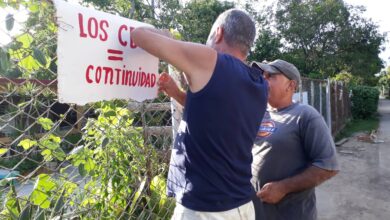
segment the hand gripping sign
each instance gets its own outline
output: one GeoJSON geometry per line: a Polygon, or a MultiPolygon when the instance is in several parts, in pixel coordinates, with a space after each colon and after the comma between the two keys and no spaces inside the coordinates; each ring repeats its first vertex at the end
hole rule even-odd
{"type": "Polygon", "coordinates": [[[147,24],[87,8],[77,5],[68,3],[62,0],[54,0],[57,12],[58,32],[58,46],[57,50],[58,58],[58,91],[59,101],[63,103],[74,103],[79,105],[83,105],[89,102],[114,99],[115,98],[126,99],[130,98],[139,101],[155,98],[157,94],[158,62],[158,58],[154,57],[135,45],[131,38],[131,33],[134,28],[141,26],[152,26],[147,24]]]}

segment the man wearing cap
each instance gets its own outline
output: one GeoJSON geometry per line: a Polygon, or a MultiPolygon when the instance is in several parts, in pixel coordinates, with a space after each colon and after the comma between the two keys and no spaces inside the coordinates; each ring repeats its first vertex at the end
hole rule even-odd
{"type": "MultiPolygon", "coordinates": [[[[264,71],[264,77],[268,82],[269,86],[268,107],[259,129],[252,153],[253,157],[252,170],[252,183],[257,192],[258,198],[254,199],[256,219],[263,220],[315,220],[317,215],[314,187],[337,174],[338,166],[334,142],[327,126],[321,115],[311,106],[293,102],[292,97],[300,81],[300,73],[294,65],[283,60],[276,60],[268,64],[253,62],[252,66],[260,68],[264,71]]],[[[159,89],[182,104],[186,101],[186,94],[180,90],[171,78],[165,74],[169,79],[159,83],[159,89]]]]}
{"type": "Polygon", "coordinates": [[[317,218],[315,190],[316,186],[337,174],[339,168],[336,158],[336,152],[334,142],[329,130],[322,116],[311,106],[294,102],[292,98],[300,81],[300,73],[294,65],[283,60],[276,60],[269,63],[261,63],[255,62],[251,65],[264,70],[264,78],[268,81],[269,87],[268,108],[260,126],[252,153],[253,157],[252,170],[252,183],[257,191],[259,209],[263,208],[266,220],[311,220],[317,218]]]}

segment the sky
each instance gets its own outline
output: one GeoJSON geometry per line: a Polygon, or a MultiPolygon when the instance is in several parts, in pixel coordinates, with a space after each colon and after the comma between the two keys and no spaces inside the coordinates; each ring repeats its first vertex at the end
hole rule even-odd
{"type": "MultiPolygon", "coordinates": [[[[353,5],[362,5],[366,7],[366,12],[362,15],[367,18],[371,18],[379,27],[379,31],[382,33],[386,32],[388,36],[387,37],[387,42],[383,45],[386,49],[379,56],[385,61],[387,66],[390,66],[390,1],[386,0],[343,0],[347,3],[353,5]]],[[[4,9],[0,8],[0,46],[1,46],[7,43],[11,40],[10,36],[15,35],[19,33],[20,25],[18,24],[26,20],[27,10],[23,9],[17,12],[12,9],[8,8],[4,9]],[[5,18],[8,13],[13,13],[16,21],[14,28],[10,33],[6,31],[5,24],[5,18]]],[[[242,0],[234,0],[239,2],[242,0]]],[[[70,0],[73,1],[78,1],[76,0],[70,0]]]]}

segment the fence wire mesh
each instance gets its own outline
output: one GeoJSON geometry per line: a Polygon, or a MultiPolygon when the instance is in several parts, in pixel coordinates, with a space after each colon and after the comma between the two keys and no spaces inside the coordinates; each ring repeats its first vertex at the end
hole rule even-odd
{"type": "MultiPolygon", "coordinates": [[[[51,219],[55,218],[72,219],[169,219],[174,209],[174,200],[165,196],[166,179],[173,136],[181,116],[181,106],[161,94],[157,99],[140,103],[121,100],[99,102],[83,106],[59,103],[57,98],[56,33],[54,10],[48,2],[44,1],[30,9],[27,21],[15,20],[11,13],[0,17],[0,23],[6,23],[6,29],[0,29],[0,34],[11,39],[8,43],[0,43],[0,202],[0,219],[51,219]],[[11,33],[12,25],[22,25],[20,33],[11,33]]],[[[301,97],[307,96],[307,103],[313,105],[326,119],[328,112],[327,92],[326,81],[303,79],[301,97]]],[[[332,120],[333,130],[337,130],[349,116],[348,105],[348,91],[340,89],[340,85],[334,84],[335,92],[329,96],[338,99],[332,103],[332,115],[342,112],[332,120]]],[[[170,68],[171,75],[183,85],[183,75],[170,68]]]]}
{"type": "MultiPolygon", "coordinates": [[[[108,101],[81,106],[59,103],[57,98],[56,33],[54,10],[50,3],[43,1],[27,9],[29,13],[27,21],[18,20],[13,16],[14,10],[5,7],[4,11],[9,14],[0,16],[0,23],[8,25],[0,30],[1,39],[9,39],[8,43],[0,43],[0,192],[0,219],[51,219],[55,218],[72,219],[170,219],[175,203],[165,195],[166,178],[172,141],[172,125],[176,125],[180,118],[180,108],[172,106],[169,97],[161,96],[154,100],[140,103],[122,100],[108,101]],[[14,25],[23,26],[17,35],[11,31],[14,25]]],[[[176,71],[170,71],[175,77],[176,71]]]]}
{"type": "Polygon", "coordinates": [[[351,109],[350,96],[351,92],[347,89],[349,88],[341,82],[326,80],[316,79],[302,78],[301,84],[297,99],[306,104],[313,106],[324,118],[330,128],[333,135],[335,135],[343,129],[345,125],[351,117],[351,109]]]}

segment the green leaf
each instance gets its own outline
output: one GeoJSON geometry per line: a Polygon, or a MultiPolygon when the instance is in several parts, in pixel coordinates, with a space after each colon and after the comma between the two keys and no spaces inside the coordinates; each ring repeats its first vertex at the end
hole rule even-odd
{"type": "Polygon", "coordinates": [[[38,207],[38,208],[35,214],[34,220],[45,220],[45,210],[42,210],[42,209],[38,207]]]}
{"type": "Polygon", "coordinates": [[[9,32],[10,31],[12,30],[14,26],[14,22],[15,20],[12,14],[7,14],[6,19],[6,28],[9,32]]]}
{"type": "Polygon", "coordinates": [[[48,131],[49,130],[52,128],[54,123],[53,123],[51,119],[47,118],[40,117],[39,119],[38,117],[38,124],[40,124],[44,129],[48,131]]]}
{"type": "Polygon", "coordinates": [[[59,148],[60,145],[59,144],[54,142],[49,139],[43,139],[45,140],[41,140],[40,143],[40,147],[42,148],[46,148],[52,150],[57,150],[55,149],[59,148]]]}
{"type": "Polygon", "coordinates": [[[165,195],[166,186],[166,182],[164,178],[162,178],[159,174],[152,179],[150,186],[151,191],[153,191],[159,194],[164,195],[165,195]]]}
{"type": "Polygon", "coordinates": [[[54,181],[53,182],[48,174],[40,174],[37,179],[35,184],[34,189],[30,196],[30,200],[33,204],[38,206],[44,209],[46,209],[50,207],[50,198],[49,193],[56,189],[56,185],[54,181]]]}
{"type": "Polygon", "coordinates": [[[59,160],[62,161],[66,158],[66,154],[65,153],[61,148],[58,148],[52,152],[54,157],[59,160]]]}
{"type": "Polygon", "coordinates": [[[61,138],[55,135],[51,134],[49,136],[50,140],[51,140],[56,143],[60,143],[61,142],[61,138]]]}
{"type": "Polygon", "coordinates": [[[61,194],[58,200],[56,201],[52,216],[58,215],[58,214],[62,209],[63,211],[64,203],[65,205],[64,201],[64,197],[65,189],[64,189],[61,194]]]}
{"type": "Polygon", "coordinates": [[[65,190],[65,196],[70,196],[74,191],[74,190],[78,188],[78,185],[70,181],[68,181],[64,180],[63,186],[65,190]]]}
{"type": "Polygon", "coordinates": [[[50,200],[49,196],[45,193],[38,190],[34,190],[31,194],[30,196],[30,200],[33,204],[38,206],[44,209],[46,209],[50,207],[50,200]]]}
{"type": "Polygon", "coordinates": [[[20,67],[29,71],[35,71],[39,69],[39,65],[38,61],[37,61],[31,56],[27,56],[27,57],[21,60],[20,61],[18,64],[20,67]]]}
{"type": "Polygon", "coordinates": [[[88,205],[92,205],[96,203],[97,201],[93,198],[87,198],[83,200],[80,205],[82,207],[86,207],[88,205]]]}
{"type": "Polygon", "coordinates": [[[30,3],[29,10],[31,13],[35,13],[39,11],[39,4],[37,3],[30,3]]]}
{"type": "Polygon", "coordinates": [[[34,146],[36,146],[38,144],[37,141],[28,139],[23,139],[25,140],[20,141],[18,145],[18,146],[22,146],[24,150],[27,150],[34,146]]]}
{"type": "Polygon", "coordinates": [[[44,158],[45,161],[51,161],[52,159],[52,151],[48,149],[46,149],[42,151],[41,154],[44,158]]]}
{"type": "Polygon", "coordinates": [[[84,164],[80,164],[78,167],[79,173],[82,177],[86,176],[87,173],[84,167],[84,164]]]}
{"type": "Polygon", "coordinates": [[[102,146],[103,148],[109,143],[109,139],[108,138],[104,138],[102,142],[102,146]]]}
{"type": "Polygon", "coordinates": [[[172,35],[173,38],[177,40],[182,40],[182,36],[179,31],[175,30],[171,28],[170,30],[169,30],[172,35]]]}
{"type": "Polygon", "coordinates": [[[48,192],[53,190],[57,187],[56,186],[55,182],[51,180],[51,177],[47,174],[40,174],[38,177],[37,182],[35,186],[35,189],[37,189],[43,192],[48,192]]]}
{"type": "Polygon", "coordinates": [[[9,46],[10,49],[13,50],[19,50],[23,45],[21,42],[17,41],[13,41],[9,46]]]}
{"type": "Polygon", "coordinates": [[[19,217],[19,220],[30,220],[31,218],[31,208],[32,208],[30,204],[28,204],[23,210],[19,217]]]}
{"type": "Polygon", "coordinates": [[[25,101],[27,102],[22,102],[18,104],[18,107],[22,108],[29,104],[29,102],[25,101]]]}
{"type": "Polygon", "coordinates": [[[90,158],[89,157],[84,165],[84,167],[87,172],[91,172],[95,167],[95,162],[90,158]]]}
{"type": "Polygon", "coordinates": [[[29,48],[31,44],[32,40],[33,42],[33,38],[30,34],[26,33],[24,34],[23,34],[17,37],[16,40],[21,43],[22,43],[23,48],[29,48]]]}
{"type": "Polygon", "coordinates": [[[6,153],[7,153],[9,149],[5,148],[0,148],[0,156],[1,156],[6,153]]]}
{"type": "Polygon", "coordinates": [[[134,196],[130,207],[130,211],[131,215],[133,213],[135,208],[138,203],[138,198],[139,200],[142,192],[143,192],[146,182],[145,178],[140,184],[137,191],[134,196]]]}
{"type": "Polygon", "coordinates": [[[16,197],[16,193],[13,187],[12,190],[9,191],[7,195],[5,203],[4,203],[7,210],[8,210],[12,217],[11,219],[18,219],[17,216],[19,216],[20,211],[19,202],[17,198],[16,197]]]}
{"type": "Polygon", "coordinates": [[[45,56],[38,48],[34,48],[33,51],[33,56],[41,65],[45,67],[47,63],[45,56]]]}
{"type": "Polygon", "coordinates": [[[11,65],[9,57],[9,54],[1,48],[0,49],[0,70],[3,70],[4,72],[8,70],[9,69],[11,65]]]}
{"type": "Polygon", "coordinates": [[[17,180],[17,177],[7,177],[9,178],[5,178],[0,181],[0,186],[7,186],[5,185],[10,184],[15,180],[17,180]]]}

